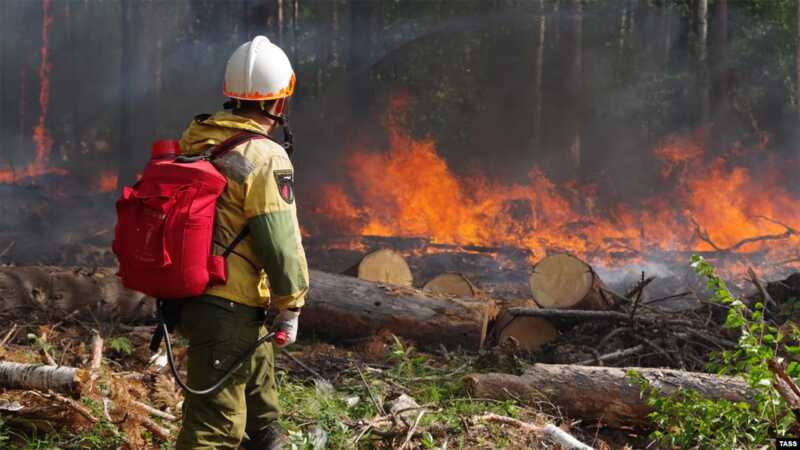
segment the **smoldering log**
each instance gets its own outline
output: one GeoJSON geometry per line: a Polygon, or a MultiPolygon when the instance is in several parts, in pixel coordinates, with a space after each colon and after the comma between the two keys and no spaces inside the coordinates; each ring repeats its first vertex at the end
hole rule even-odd
{"type": "Polygon", "coordinates": [[[9,389],[21,389],[45,391],[49,390],[79,398],[81,394],[82,384],[87,378],[86,372],[81,369],[71,367],[34,364],[27,364],[4,361],[0,361],[0,388],[9,389]]]}
{"type": "MultiPolygon", "coordinates": [[[[639,386],[632,381],[628,374],[629,368],[595,367],[570,365],[535,364],[520,376],[501,373],[471,374],[464,378],[468,391],[475,397],[501,400],[516,399],[533,405],[546,400],[558,406],[569,417],[600,421],[612,426],[635,425],[646,425],[649,408],[639,386]]],[[[745,380],[738,377],[728,377],[709,374],[668,369],[634,368],[653,386],[666,395],[678,389],[690,389],[711,400],[724,399],[735,402],[750,402],[752,395],[745,380]]]]}
{"type": "Polygon", "coordinates": [[[382,330],[410,339],[422,346],[437,347],[441,344],[449,348],[480,349],[484,342],[490,313],[494,306],[492,301],[477,299],[456,299],[431,296],[411,288],[385,286],[349,277],[311,270],[311,286],[306,305],[303,309],[300,332],[336,339],[351,339],[369,337],[382,330]]]}

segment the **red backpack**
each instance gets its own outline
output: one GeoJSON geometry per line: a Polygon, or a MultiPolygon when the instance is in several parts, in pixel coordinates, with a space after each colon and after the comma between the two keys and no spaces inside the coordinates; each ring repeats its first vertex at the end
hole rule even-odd
{"type": "Polygon", "coordinates": [[[153,157],[146,166],[140,180],[132,187],[126,186],[116,204],[117,220],[112,248],[119,262],[119,274],[125,287],[161,299],[181,299],[202,294],[210,284],[224,284],[227,279],[225,258],[246,235],[246,228],[234,240],[221,256],[211,254],[216,202],[226,187],[227,179],[209,162],[248,140],[264,138],[264,136],[246,132],[231,137],[198,157],[175,157],[176,141],[157,141],[153,147],[153,157]]]}

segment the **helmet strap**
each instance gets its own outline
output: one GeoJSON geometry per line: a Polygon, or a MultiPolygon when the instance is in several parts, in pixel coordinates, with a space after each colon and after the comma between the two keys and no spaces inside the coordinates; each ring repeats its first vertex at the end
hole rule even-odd
{"type": "MultiPolygon", "coordinates": [[[[269,112],[264,108],[264,102],[261,100],[260,105],[263,114],[277,123],[282,127],[283,133],[283,143],[282,145],[287,153],[287,155],[291,157],[294,150],[293,145],[293,135],[289,127],[288,115],[285,113],[282,115],[276,115],[269,112]]],[[[285,106],[288,110],[288,101],[285,106]]]]}

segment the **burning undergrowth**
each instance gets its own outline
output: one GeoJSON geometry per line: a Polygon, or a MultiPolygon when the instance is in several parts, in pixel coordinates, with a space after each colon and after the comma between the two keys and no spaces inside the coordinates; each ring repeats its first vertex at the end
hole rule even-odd
{"type": "Polygon", "coordinates": [[[765,148],[748,149],[739,144],[717,156],[707,155],[708,131],[702,129],[688,135],[669,135],[648,152],[661,177],[644,187],[638,199],[621,199],[601,193],[597,185],[573,181],[557,183],[535,165],[530,166],[526,183],[508,183],[477,173],[461,176],[437,153],[436,144],[431,138],[416,139],[405,130],[402,119],[408,109],[408,102],[395,102],[384,122],[389,143],[385,152],[356,148],[345,158],[346,181],[325,185],[305,208],[312,208],[305,226],[311,235],[423,236],[439,244],[512,247],[530,250],[532,262],[550,253],[567,251],[583,257],[594,265],[609,269],[660,263],[670,266],[684,266],[690,254],[698,253],[714,260],[729,274],[752,263],[770,274],[796,268],[799,257],[793,249],[799,241],[793,225],[798,222],[797,197],[788,189],[787,164],[765,148]]]}

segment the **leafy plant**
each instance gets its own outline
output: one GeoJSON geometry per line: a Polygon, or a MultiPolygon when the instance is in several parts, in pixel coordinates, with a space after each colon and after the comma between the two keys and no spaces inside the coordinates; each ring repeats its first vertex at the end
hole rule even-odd
{"type": "MultiPolygon", "coordinates": [[[[740,376],[746,380],[753,394],[752,403],[704,399],[695,391],[681,390],[665,396],[636,372],[629,374],[640,386],[652,411],[649,416],[657,428],[650,436],[659,444],[668,447],[715,449],[720,448],[754,448],[768,442],[771,436],[787,435],[796,424],[793,415],[773,385],[773,375],[768,366],[768,361],[775,359],[783,361],[783,355],[800,353],[800,346],[790,344],[798,341],[797,327],[791,327],[790,336],[766,319],[763,302],[756,302],[751,309],[743,302],[733,296],[723,280],[716,275],[713,267],[700,256],[692,256],[692,266],[696,273],[706,278],[708,287],[713,293],[712,301],[728,307],[724,326],[739,333],[736,348],[721,352],[707,368],[720,375],[740,376]]],[[[800,373],[797,362],[790,362],[787,372],[795,380],[800,373]]]]}
{"type": "Polygon", "coordinates": [[[109,340],[108,343],[109,348],[117,352],[122,354],[129,355],[133,352],[133,346],[129,339],[125,337],[116,337],[109,340]]]}

